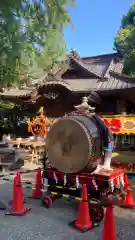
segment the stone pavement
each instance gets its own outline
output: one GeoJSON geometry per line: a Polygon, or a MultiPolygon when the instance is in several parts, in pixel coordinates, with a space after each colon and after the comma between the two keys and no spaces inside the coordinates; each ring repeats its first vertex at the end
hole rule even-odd
{"type": "MultiPolygon", "coordinates": [[[[90,232],[84,233],[86,234],[81,234],[69,227],[68,228],[68,223],[76,218],[78,203],[74,202],[68,206],[63,199],[58,200],[53,203],[53,209],[46,209],[42,206],[40,200],[26,199],[25,207],[30,207],[33,209],[25,217],[20,217],[4,216],[5,211],[0,211],[0,240],[62,240],[101,240],[102,223],[97,229],[90,232]]],[[[117,235],[117,240],[135,240],[135,210],[123,210],[116,207],[115,212],[117,235]]],[[[6,203],[12,199],[12,183],[0,180],[0,199],[5,201],[6,203]]],[[[23,174],[22,176],[24,180],[34,180],[34,173],[27,174],[23,174]]],[[[31,196],[31,189],[24,189],[24,196],[31,196]]]]}

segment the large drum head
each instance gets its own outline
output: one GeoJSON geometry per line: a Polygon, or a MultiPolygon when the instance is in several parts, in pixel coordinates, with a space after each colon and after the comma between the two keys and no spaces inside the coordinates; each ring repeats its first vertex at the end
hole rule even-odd
{"type": "Polygon", "coordinates": [[[82,170],[88,165],[88,161],[89,157],[92,147],[91,142],[86,130],[82,124],[74,119],[66,118],[59,120],[51,126],[50,130],[48,134],[47,143],[47,153],[49,161],[51,162],[53,166],[57,168],[58,171],[66,173],[74,173],[82,170]]]}

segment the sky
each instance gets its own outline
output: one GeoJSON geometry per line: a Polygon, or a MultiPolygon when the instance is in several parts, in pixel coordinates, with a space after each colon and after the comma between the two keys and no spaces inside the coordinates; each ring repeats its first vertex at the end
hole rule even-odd
{"type": "Polygon", "coordinates": [[[135,1],[127,0],[76,0],[76,6],[73,8],[69,7],[70,16],[71,14],[73,24],[75,25],[75,30],[70,25],[65,31],[65,40],[67,44],[68,50],[73,49],[77,51],[82,57],[92,56],[109,53],[113,53],[113,41],[115,36],[119,29],[121,22],[122,16],[127,13],[131,5],[135,1]]]}

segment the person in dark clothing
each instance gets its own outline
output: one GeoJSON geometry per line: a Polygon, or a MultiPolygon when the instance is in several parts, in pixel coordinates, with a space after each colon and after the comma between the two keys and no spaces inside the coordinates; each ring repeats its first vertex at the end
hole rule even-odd
{"type": "MultiPolygon", "coordinates": [[[[108,127],[104,124],[103,120],[95,113],[91,115],[92,116],[98,127],[100,132],[100,134],[102,141],[102,148],[104,153],[104,157],[102,165],[98,165],[98,166],[94,172],[95,173],[99,171],[99,170],[103,168],[106,169],[111,170],[111,167],[110,167],[112,155],[114,143],[113,136],[111,132],[108,127]]],[[[91,102],[100,103],[100,98],[98,94],[94,92],[92,92],[89,97],[89,101],[91,102]]]]}
{"type": "Polygon", "coordinates": [[[113,136],[111,132],[108,127],[107,127],[99,116],[95,114],[96,115],[93,115],[94,120],[95,120],[100,132],[101,137],[102,141],[102,146],[104,154],[104,158],[103,163],[101,167],[101,168],[105,168],[106,169],[111,170],[110,166],[111,162],[112,155],[114,142],[113,140],[113,136]]]}

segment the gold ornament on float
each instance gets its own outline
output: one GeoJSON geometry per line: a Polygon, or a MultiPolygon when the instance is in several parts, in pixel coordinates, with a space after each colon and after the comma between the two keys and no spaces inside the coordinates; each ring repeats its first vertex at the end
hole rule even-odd
{"type": "Polygon", "coordinates": [[[34,118],[30,121],[29,119],[28,122],[28,132],[30,132],[36,137],[46,138],[47,137],[48,127],[50,125],[49,122],[50,122],[47,117],[45,117],[43,108],[42,106],[39,110],[39,116],[38,116],[34,118]]]}

